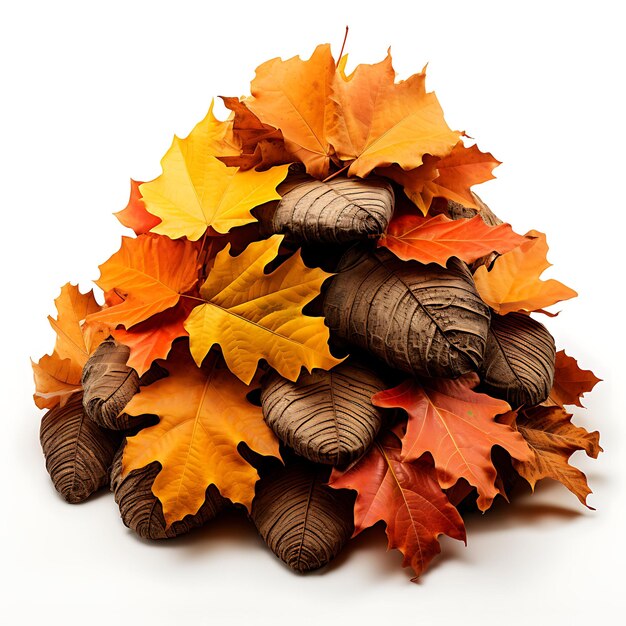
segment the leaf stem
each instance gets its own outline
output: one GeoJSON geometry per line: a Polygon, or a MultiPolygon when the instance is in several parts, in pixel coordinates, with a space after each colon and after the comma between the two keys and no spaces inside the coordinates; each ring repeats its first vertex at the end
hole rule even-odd
{"type": "Polygon", "coordinates": [[[336,67],[339,67],[338,66],[343,55],[343,54],[349,31],[349,27],[347,24],[345,28],[345,33],[340,53],[338,57],[338,59],[336,63],[336,67]]]}
{"type": "Polygon", "coordinates": [[[345,171],[350,167],[351,163],[349,163],[337,171],[325,178],[322,182],[327,182],[333,179],[341,174],[345,171]]]}

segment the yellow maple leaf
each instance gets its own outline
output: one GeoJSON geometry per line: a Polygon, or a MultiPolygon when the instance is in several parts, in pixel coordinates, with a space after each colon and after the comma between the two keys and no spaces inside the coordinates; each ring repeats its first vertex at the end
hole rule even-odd
{"type": "Polygon", "coordinates": [[[561,301],[576,297],[577,293],[557,280],[551,279],[544,281],[539,276],[551,265],[547,260],[548,247],[545,234],[531,229],[526,235],[528,240],[513,250],[498,257],[490,271],[484,266],[479,267],[474,274],[476,286],[483,301],[501,315],[516,311],[537,311],[561,301]]]}
{"type": "Polygon", "coordinates": [[[406,171],[421,166],[425,154],[442,157],[450,153],[459,140],[460,133],[449,128],[444,119],[441,107],[434,93],[425,91],[425,72],[418,73],[403,81],[395,84],[395,73],[389,53],[384,61],[373,65],[361,64],[348,76],[342,71],[337,72],[333,81],[331,98],[334,104],[328,127],[327,138],[341,160],[352,161],[348,175],[366,177],[374,168],[396,164],[406,171]]]}
{"type": "Polygon", "coordinates": [[[152,228],[151,232],[165,235],[173,239],[184,237],[196,242],[211,227],[219,233],[224,234],[232,228],[256,221],[249,211],[254,207],[280,197],[276,190],[277,185],[287,176],[288,165],[279,166],[263,172],[241,171],[235,167],[227,167],[217,156],[240,156],[240,151],[232,134],[232,120],[223,122],[216,119],[212,113],[212,104],[208,114],[191,132],[185,139],[175,137],[170,148],[161,161],[163,173],[154,180],[140,185],[139,189],[148,212],[160,218],[161,222],[152,228]]]}
{"type": "Polygon", "coordinates": [[[136,436],[128,438],[123,457],[123,476],[158,460],[162,467],[153,484],[152,491],[161,501],[167,527],[189,514],[194,515],[204,502],[207,487],[213,483],[223,496],[250,508],[258,475],[257,470],[247,463],[236,450],[242,441],[260,455],[280,457],[277,438],[264,422],[261,408],[249,403],[245,396],[251,389],[239,381],[224,365],[218,354],[211,354],[203,368],[197,368],[185,350],[173,350],[165,364],[170,376],[142,389],[124,409],[129,415],[156,414],[160,419],[158,424],[141,430],[136,436]]]}
{"type": "Polygon", "coordinates": [[[321,284],[331,275],[321,270],[305,267],[298,251],[270,274],[264,274],[264,267],[277,256],[283,236],[275,235],[268,239],[252,243],[237,257],[229,256],[230,245],[216,256],[214,265],[200,292],[205,302],[194,309],[185,323],[185,327],[190,337],[190,351],[199,365],[214,344],[219,344],[229,369],[246,384],[250,382],[256,370],[259,359],[263,358],[284,377],[295,382],[303,365],[310,371],[314,368],[329,369],[340,362],[330,354],[328,346],[329,331],[322,318],[305,316],[302,312],[303,307],[320,293],[321,284]]]}

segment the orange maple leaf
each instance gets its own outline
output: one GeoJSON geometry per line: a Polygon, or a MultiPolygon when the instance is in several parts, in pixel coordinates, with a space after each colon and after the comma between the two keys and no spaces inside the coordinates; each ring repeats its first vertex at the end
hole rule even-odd
{"type": "Polygon", "coordinates": [[[584,370],[579,367],[576,359],[567,355],[562,349],[556,355],[554,383],[549,398],[554,403],[561,406],[566,405],[574,405],[584,408],[580,400],[585,393],[590,392],[601,379],[597,378],[591,370],[584,370]]]}
{"type": "Polygon", "coordinates": [[[380,521],[386,522],[386,531],[390,548],[398,548],[404,556],[403,566],[411,566],[417,577],[424,571],[432,559],[440,552],[439,535],[444,534],[462,541],[466,539],[463,521],[457,510],[448,500],[438,483],[432,465],[425,460],[409,463],[401,458],[400,442],[394,433],[389,432],[378,438],[367,454],[346,471],[333,470],[329,483],[331,487],[338,489],[352,489],[357,491],[354,513],[355,528],[353,537],[380,521]]]}
{"type": "Polygon", "coordinates": [[[599,444],[599,435],[597,431],[590,433],[583,428],[577,427],[571,423],[571,416],[562,407],[541,405],[524,410],[517,418],[517,428],[534,454],[527,460],[512,459],[514,468],[530,485],[533,490],[537,481],[544,478],[551,478],[560,482],[576,495],[582,504],[587,506],[586,499],[591,492],[584,473],[569,464],[568,459],[576,450],[584,450],[591,458],[596,458],[602,450],[599,444]]]}
{"type": "Polygon", "coordinates": [[[35,403],[40,408],[52,408],[58,404],[63,407],[71,395],[81,389],[81,379],[83,366],[89,357],[108,334],[108,327],[101,324],[85,324],[85,318],[101,309],[91,291],[82,295],[77,286],[67,283],[61,289],[61,293],[56,299],[57,318],[47,317],[56,334],[56,340],[53,353],[42,357],[38,363],[32,363],[36,389],[34,396],[35,403]]]}
{"type": "Polygon", "coordinates": [[[511,427],[496,422],[495,417],[510,410],[508,403],[473,391],[479,381],[476,375],[472,374],[456,379],[434,379],[419,383],[409,380],[394,388],[373,395],[372,403],[383,408],[403,408],[409,416],[406,432],[402,440],[402,458],[407,461],[418,460],[424,453],[430,453],[434,459],[438,479],[442,488],[451,488],[461,477],[477,488],[479,495],[477,505],[482,510],[488,509],[499,491],[496,485],[497,473],[491,459],[491,451],[495,444],[505,449],[515,458],[525,461],[531,458],[531,452],[521,436],[511,427]]]}
{"type": "Polygon", "coordinates": [[[282,133],[287,149],[306,166],[307,172],[314,177],[323,178],[327,176],[332,152],[327,136],[331,85],[335,72],[335,64],[328,43],[317,47],[310,58],[305,62],[297,56],[284,61],[279,58],[272,59],[264,63],[256,69],[256,75],[251,84],[252,98],[245,101],[246,106],[263,122],[279,129],[282,133]]]}
{"type": "Polygon", "coordinates": [[[88,315],[88,321],[108,323],[112,326],[122,325],[127,328],[144,321],[152,316],[176,305],[183,294],[191,289],[196,284],[198,276],[198,262],[197,247],[191,242],[184,240],[172,240],[166,237],[149,234],[134,238],[122,237],[121,249],[100,266],[101,276],[95,283],[106,292],[114,290],[124,301],[88,315]]]}
{"type": "Polygon", "coordinates": [[[402,185],[406,194],[422,212],[426,216],[435,197],[441,197],[458,202],[467,207],[481,210],[471,191],[471,187],[493,179],[493,171],[500,163],[492,154],[481,152],[476,145],[465,147],[462,141],[458,141],[450,154],[440,159],[425,154],[423,165],[415,169],[406,171],[397,166],[377,169],[377,173],[388,177],[402,185]]]}
{"type": "Polygon", "coordinates": [[[145,204],[139,187],[145,183],[131,179],[131,184],[130,197],[127,206],[122,210],[114,214],[122,225],[133,230],[136,235],[145,234],[161,222],[160,218],[153,215],[146,210],[145,204]]]}
{"type": "Polygon", "coordinates": [[[450,153],[459,140],[460,133],[449,128],[444,119],[441,107],[434,93],[425,91],[425,72],[416,74],[404,81],[397,83],[390,53],[382,62],[371,65],[359,65],[349,77],[337,71],[332,86],[332,96],[333,106],[327,135],[339,158],[344,161],[350,161],[349,176],[366,177],[374,168],[397,164],[404,170],[411,170],[421,165],[425,154],[442,157],[450,153]]]}
{"type": "Polygon", "coordinates": [[[525,236],[529,239],[518,247],[496,259],[490,271],[484,266],[479,267],[474,274],[475,283],[482,300],[501,315],[516,311],[537,311],[561,301],[576,297],[576,292],[553,278],[543,282],[540,277],[544,270],[551,266],[546,257],[548,250],[545,234],[531,229],[525,236]]]}
{"type": "Polygon", "coordinates": [[[169,373],[168,377],[141,389],[124,409],[130,415],[154,414],[160,417],[159,423],[140,431],[136,436],[128,438],[123,457],[122,476],[158,460],[162,467],[153,484],[152,491],[161,501],[167,527],[188,515],[194,515],[203,504],[207,487],[213,483],[224,497],[250,508],[258,475],[257,470],[246,462],[236,448],[244,441],[250,449],[262,455],[280,458],[277,438],[264,422],[261,408],[250,403],[246,397],[252,389],[240,381],[225,367],[220,356],[215,352],[207,359],[203,368],[198,368],[190,358],[187,346],[183,345],[180,350],[173,350],[164,366],[169,373]]]}
{"type": "Polygon", "coordinates": [[[469,219],[452,220],[443,215],[427,218],[423,218],[417,215],[402,215],[393,218],[385,234],[378,241],[378,245],[386,247],[402,260],[415,260],[425,264],[436,263],[445,267],[448,260],[455,256],[468,264],[494,251],[505,254],[527,240],[514,232],[509,224],[501,224],[493,227],[486,224],[480,216],[469,219]]]}

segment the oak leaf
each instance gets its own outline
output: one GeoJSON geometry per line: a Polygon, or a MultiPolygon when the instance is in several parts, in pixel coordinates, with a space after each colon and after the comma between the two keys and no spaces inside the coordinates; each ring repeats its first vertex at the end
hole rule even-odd
{"type": "Polygon", "coordinates": [[[513,457],[524,462],[531,458],[531,452],[522,437],[512,427],[495,422],[495,417],[510,410],[509,404],[472,390],[480,382],[475,373],[455,379],[433,379],[419,383],[410,379],[396,387],[376,394],[372,399],[373,404],[385,408],[402,408],[408,413],[407,429],[402,439],[402,458],[407,461],[418,460],[424,453],[430,453],[433,457],[439,483],[443,489],[452,487],[459,479],[464,478],[478,490],[478,507],[483,511],[489,508],[499,491],[496,485],[497,472],[491,459],[492,447],[497,445],[505,449],[513,457]]]}
{"type": "Polygon", "coordinates": [[[444,534],[462,541],[466,539],[463,521],[457,510],[449,501],[439,485],[431,464],[425,459],[415,462],[408,462],[401,458],[400,442],[394,433],[388,432],[372,445],[368,454],[346,471],[334,470],[329,483],[331,487],[339,489],[352,489],[358,492],[354,509],[355,535],[381,521],[385,521],[389,547],[399,549],[404,556],[403,566],[411,566],[417,577],[422,574],[430,562],[440,551],[438,536],[444,534]]]}
{"type": "Polygon", "coordinates": [[[532,230],[525,235],[529,239],[513,250],[497,258],[489,272],[485,266],[478,268],[474,275],[476,286],[483,300],[497,312],[502,315],[516,311],[537,311],[561,301],[576,297],[578,293],[554,279],[542,281],[539,276],[551,265],[546,258],[548,247],[545,234],[532,230]]]}
{"type": "Polygon", "coordinates": [[[279,58],[272,59],[264,63],[256,69],[256,75],[251,84],[252,98],[246,100],[246,106],[263,122],[278,128],[282,132],[287,149],[304,164],[308,173],[317,178],[325,178],[328,174],[330,159],[332,152],[328,139],[328,123],[331,104],[330,100],[331,86],[335,72],[335,64],[328,43],[317,47],[310,58],[305,62],[297,56],[284,61],[279,58]]]}
{"type": "Polygon", "coordinates": [[[269,239],[252,243],[238,256],[232,257],[229,253],[230,246],[218,253],[208,278],[199,291],[204,302],[194,309],[184,325],[190,336],[190,348],[196,362],[200,365],[213,345],[219,344],[229,369],[247,385],[252,380],[259,360],[263,358],[284,377],[295,382],[303,365],[309,372],[314,368],[328,369],[341,362],[330,354],[328,346],[329,331],[322,318],[305,316],[302,312],[303,307],[320,293],[321,284],[331,275],[319,269],[306,268],[298,251],[270,274],[265,274],[264,270],[268,263],[276,258],[283,236],[275,235],[269,239]]]}
{"type": "Polygon", "coordinates": [[[95,283],[106,292],[113,291],[121,298],[120,303],[106,308],[89,316],[88,320],[110,323],[113,327],[120,325],[128,328],[174,306],[179,302],[181,295],[190,290],[197,282],[198,270],[197,248],[194,244],[185,240],[172,240],[168,238],[147,234],[136,238],[122,237],[121,249],[100,266],[101,276],[95,283]]]}
{"type": "Polygon", "coordinates": [[[231,228],[255,221],[249,210],[268,201],[280,198],[275,188],[287,175],[288,165],[275,168],[262,173],[254,171],[243,171],[235,167],[227,167],[217,156],[240,156],[240,150],[234,145],[235,139],[229,136],[232,131],[232,121],[221,122],[214,117],[211,107],[205,119],[198,124],[185,139],[174,138],[172,145],[161,161],[163,173],[153,181],[141,185],[140,190],[148,212],[160,218],[161,222],[152,228],[152,232],[168,236],[173,239],[184,237],[194,241],[202,237],[209,227],[222,234],[228,232],[231,228]]]}
{"type": "Polygon", "coordinates": [[[139,187],[145,183],[131,179],[131,186],[130,197],[127,206],[122,210],[114,214],[122,225],[133,230],[136,235],[144,234],[148,232],[155,226],[160,223],[160,219],[146,210],[145,204],[139,187]]]}
{"type": "Polygon", "coordinates": [[[34,396],[35,403],[40,408],[52,408],[58,404],[62,407],[73,393],[81,389],[80,381],[83,367],[89,356],[108,335],[108,328],[100,324],[85,324],[86,317],[100,310],[100,305],[96,302],[92,290],[82,295],[77,286],[67,283],[61,289],[61,293],[55,300],[57,318],[47,317],[57,336],[53,353],[42,357],[38,363],[32,363],[36,389],[34,396]]]}
{"type": "Polygon", "coordinates": [[[208,358],[203,368],[197,368],[185,350],[174,350],[163,364],[170,376],[141,389],[124,409],[129,415],[156,414],[160,419],[159,423],[140,431],[136,436],[128,438],[122,461],[122,480],[132,471],[158,460],[162,467],[153,484],[152,491],[161,502],[167,527],[189,515],[195,515],[203,504],[207,487],[214,483],[222,496],[249,508],[254,496],[254,486],[258,478],[257,471],[242,458],[236,448],[244,441],[250,449],[262,455],[279,457],[278,440],[264,422],[261,409],[248,401],[246,396],[251,389],[239,381],[223,364],[218,354],[214,353],[208,358]]]}
{"type": "Polygon", "coordinates": [[[333,106],[327,135],[339,158],[344,161],[350,161],[349,176],[366,177],[374,168],[397,164],[404,170],[411,170],[421,165],[425,154],[442,157],[450,153],[459,140],[460,133],[449,128],[444,119],[441,107],[434,93],[425,91],[425,72],[417,74],[396,84],[390,53],[384,61],[372,65],[360,64],[349,77],[337,72],[333,81],[331,98],[333,106]]]}
{"type": "Polygon", "coordinates": [[[530,485],[533,490],[537,481],[544,478],[551,478],[560,482],[576,495],[582,504],[587,506],[586,499],[590,492],[584,473],[569,464],[568,459],[576,450],[584,450],[589,457],[596,458],[602,450],[599,444],[599,435],[597,431],[591,433],[571,423],[571,416],[562,407],[540,405],[523,411],[517,418],[517,428],[528,444],[533,453],[532,457],[525,461],[513,459],[514,468],[530,485]]]}
{"type": "Polygon", "coordinates": [[[502,224],[490,228],[479,215],[469,219],[452,220],[443,215],[425,218],[415,215],[402,215],[392,220],[385,235],[378,241],[378,245],[386,247],[402,260],[415,260],[425,264],[436,263],[444,267],[451,257],[456,257],[469,264],[494,251],[501,253],[508,252],[527,240],[514,232],[509,224],[502,224]]]}
{"type": "Polygon", "coordinates": [[[580,400],[585,393],[590,392],[601,379],[597,378],[591,370],[584,370],[579,367],[576,359],[567,355],[563,350],[556,353],[556,363],[555,368],[554,383],[549,397],[552,402],[558,405],[575,405],[583,408],[583,406],[580,400]]]}

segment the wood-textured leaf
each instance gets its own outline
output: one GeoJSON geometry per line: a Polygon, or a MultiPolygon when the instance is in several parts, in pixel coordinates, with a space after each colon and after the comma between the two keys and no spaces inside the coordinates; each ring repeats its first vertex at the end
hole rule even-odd
{"type": "Polygon", "coordinates": [[[345,254],[325,296],[324,309],[327,324],[338,336],[374,354],[396,369],[417,375],[455,377],[478,369],[482,361],[489,327],[490,311],[477,294],[467,266],[455,259],[451,260],[448,268],[402,261],[383,248],[370,252],[364,248],[355,246],[345,254]]]}
{"type": "Polygon", "coordinates": [[[328,473],[325,469],[303,462],[296,462],[261,479],[257,485],[251,513],[252,518],[261,536],[272,551],[292,569],[302,572],[317,569],[324,566],[335,557],[353,533],[353,496],[346,491],[333,490],[325,484],[328,473]]]}
{"type": "Polygon", "coordinates": [[[296,382],[292,382],[273,372],[267,376],[263,384],[261,399],[265,420],[279,438],[298,454],[312,461],[332,465],[344,465],[358,459],[369,449],[381,426],[383,419],[383,413],[371,403],[371,397],[386,387],[385,383],[373,370],[354,360],[348,360],[329,371],[319,370],[301,374],[296,382]]]}
{"type": "Polygon", "coordinates": [[[167,528],[161,503],[152,492],[152,486],[160,470],[160,464],[155,462],[129,473],[126,477],[122,479],[122,458],[124,446],[121,446],[114,459],[111,474],[111,490],[119,507],[123,523],[144,539],[165,539],[181,535],[203,525],[215,517],[227,504],[213,484],[207,488],[205,501],[195,515],[188,515],[167,528]]]}
{"type": "Polygon", "coordinates": [[[385,232],[393,213],[394,203],[394,194],[391,186],[387,181],[373,177],[366,180],[339,178],[326,182],[304,177],[292,183],[286,183],[279,191],[283,195],[281,200],[262,225],[262,231],[268,234],[284,234],[288,240],[299,243],[340,243],[380,236],[385,232]]]}
{"type": "Polygon", "coordinates": [[[83,393],[83,406],[88,417],[99,425],[109,429],[120,430],[131,428],[142,423],[142,418],[133,418],[123,412],[124,408],[139,389],[139,377],[136,371],[126,364],[131,350],[126,346],[119,344],[112,338],[108,338],[98,348],[85,364],[82,377],[83,393]]]}
{"type": "Polygon", "coordinates": [[[40,431],[40,440],[46,460],[46,467],[57,491],[70,503],[82,502],[91,495],[109,482],[109,472],[115,452],[119,444],[119,439],[116,434],[101,428],[85,416],[83,408],[82,393],[75,393],[63,407],[58,406],[47,412],[42,419],[40,431]]]}
{"type": "Polygon", "coordinates": [[[527,315],[518,313],[511,313],[504,316],[493,314],[483,364],[481,370],[481,379],[486,391],[491,395],[505,400],[515,408],[523,405],[532,406],[540,403],[547,399],[553,384],[555,368],[555,343],[549,331],[541,324],[527,315]]]}

